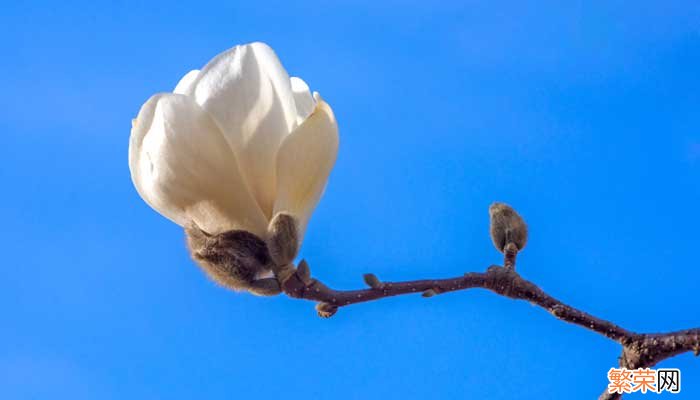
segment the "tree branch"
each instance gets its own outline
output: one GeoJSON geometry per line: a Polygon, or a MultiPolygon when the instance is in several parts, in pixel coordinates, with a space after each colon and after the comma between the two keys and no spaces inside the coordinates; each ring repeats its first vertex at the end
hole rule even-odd
{"type": "MultiPolygon", "coordinates": [[[[627,369],[648,368],[663,360],[688,351],[694,351],[696,356],[700,353],[700,328],[664,333],[641,334],[630,331],[613,323],[572,307],[549,295],[533,283],[522,278],[513,268],[515,257],[506,255],[506,267],[492,266],[482,273],[472,272],[456,278],[394,282],[382,282],[371,274],[365,275],[365,281],[370,287],[366,289],[345,291],[332,289],[310,276],[308,266],[303,260],[297,269],[283,281],[282,290],[290,297],[309,300],[318,302],[316,309],[321,317],[329,317],[334,315],[338,308],[350,305],[399,295],[421,293],[426,297],[444,293],[475,288],[486,289],[505,297],[527,301],[544,309],[560,320],[577,325],[600,334],[622,345],[622,353],[619,359],[619,365],[627,369]]],[[[599,398],[608,400],[621,398],[619,394],[608,394],[606,390],[599,398]]]]}

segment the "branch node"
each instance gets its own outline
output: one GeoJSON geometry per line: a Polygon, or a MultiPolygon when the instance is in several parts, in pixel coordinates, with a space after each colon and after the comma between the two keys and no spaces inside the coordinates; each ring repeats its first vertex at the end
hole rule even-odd
{"type": "Polygon", "coordinates": [[[563,314],[564,308],[562,305],[558,304],[555,305],[550,308],[550,311],[555,317],[561,317],[563,314]]]}
{"type": "MultiPolygon", "coordinates": [[[[487,275],[489,273],[494,273],[501,269],[502,267],[494,264],[489,266],[486,271],[487,275]]],[[[465,276],[468,276],[469,274],[470,273],[466,273],[465,276]]]]}

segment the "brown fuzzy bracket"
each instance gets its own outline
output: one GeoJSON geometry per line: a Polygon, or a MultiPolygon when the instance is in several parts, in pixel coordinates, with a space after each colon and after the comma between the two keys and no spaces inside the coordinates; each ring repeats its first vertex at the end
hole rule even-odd
{"type": "MultiPolygon", "coordinates": [[[[547,294],[535,284],[522,278],[512,267],[515,262],[515,255],[506,254],[505,260],[508,267],[492,266],[482,273],[471,272],[457,278],[393,282],[382,282],[373,274],[365,274],[365,282],[370,288],[359,290],[335,290],[310,277],[310,272],[307,263],[303,260],[297,269],[282,285],[283,292],[293,298],[305,299],[318,302],[316,309],[319,315],[326,318],[332,316],[340,307],[399,295],[421,293],[425,298],[444,293],[475,288],[487,289],[499,295],[514,299],[527,301],[546,310],[556,318],[598,333],[622,345],[622,353],[619,359],[619,366],[630,369],[651,367],[661,361],[685,352],[693,351],[697,357],[700,352],[700,328],[664,333],[636,333],[568,305],[547,294]]],[[[606,389],[599,399],[618,399],[622,396],[618,394],[608,394],[606,389]]]]}

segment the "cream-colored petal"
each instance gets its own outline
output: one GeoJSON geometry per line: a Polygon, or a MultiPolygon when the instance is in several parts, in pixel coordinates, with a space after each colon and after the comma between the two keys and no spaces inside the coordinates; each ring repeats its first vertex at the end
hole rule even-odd
{"type": "Polygon", "coordinates": [[[297,115],[296,119],[297,125],[300,125],[311,113],[314,109],[316,105],[308,85],[300,78],[296,77],[291,77],[290,81],[296,107],[297,115]]]}
{"type": "Polygon", "coordinates": [[[273,213],[286,212],[298,218],[300,226],[300,235],[302,239],[309,219],[321,196],[336,159],[339,141],[337,124],[333,113],[329,105],[316,94],[316,107],[312,114],[293,132],[284,140],[277,156],[277,197],[273,213]]]}
{"type": "Polygon", "coordinates": [[[191,89],[192,85],[199,74],[200,70],[193,70],[189,72],[179,81],[174,90],[173,93],[180,94],[188,94],[191,89]]]}
{"type": "Polygon", "coordinates": [[[181,226],[185,226],[193,222],[205,231],[213,234],[232,229],[243,229],[262,236],[266,230],[267,221],[248,189],[240,173],[235,156],[217,126],[208,114],[188,96],[177,94],[160,94],[152,97],[142,107],[132,129],[129,150],[129,164],[134,185],[143,199],[157,211],[181,226]]]}
{"type": "Polygon", "coordinates": [[[268,219],[270,219],[275,196],[275,158],[281,142],[296,126],[296,109],[289,76],[283,67],[272,49],[263,43],[253,43],[248,45],[238,46],[219,55],[212,60],[203,68],[188,92],[216,121],[224,134],[226,139],[236,153],[242,173],[258,203],[268,219]]]}

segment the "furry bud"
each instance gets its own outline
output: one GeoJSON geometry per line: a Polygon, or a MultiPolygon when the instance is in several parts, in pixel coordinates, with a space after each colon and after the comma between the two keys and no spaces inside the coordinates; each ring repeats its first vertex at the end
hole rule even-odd
{"type": "Polygon", "coordinates": [[[185,228],[188,248],[193,259],[211,279],[225,287],[235,290],[245,290],[257,295],[267,296],[279,294],[281,290],[276,280],[264,277],[271,272],[271,260],[265,242],[250,232],[238,230],[227,231],[214,235],[206,233],[194,224],[185,228]]]}
{"type": "Polygon", "coordinates": [[[422,297],[427,298],[432,297],[438,294],[434,289],[428,289],[422,293],[422,297]]]}
{"type": "Polygon", "coordinates": [[[364,282],[370,287],[374,289],[381,289],[383,286],[382,282],[373,274],[369,273],[363,276],[364,282]]]}
{"type": "Polygon", "coordinates": [[[501,252],[505,252],[505,248],[510,242],[516,246],[518,251],[522,250],[525,246],[527,241],[528,235],[527,225],[522,218],[513,208],[506,204],[502,203],[494,203],[489,207],[490,221],[490,230],[491,238],[495,247],[501,252]]]}
{"type": "Polygon", "coordinates": [[[316,305],[316,309],[319,316],[323,318],[328,318],[334,315],[337,311],[338,307],[334,305],[327,303],[319,303],[316,305]]]}
{"type": "Polygon", "coordinates": [[[296,256],[298,251],[299,243],[298,225],[296,219],[291,215],[284,213],[278,213],[269,224],[268,229],[268,237],[267,244],[271,258],[276,265],[280,266],[290,264],[296,256]]]}

